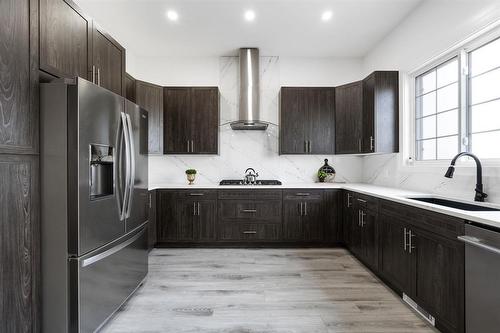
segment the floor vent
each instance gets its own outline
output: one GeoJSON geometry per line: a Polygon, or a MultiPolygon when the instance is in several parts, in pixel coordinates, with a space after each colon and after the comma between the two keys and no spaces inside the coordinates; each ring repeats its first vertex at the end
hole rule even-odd
{"type": "Polygon", "coordinates": [[[407,295],[403,293],[403,301],[406,303],[416,311],[428,322],[433,326],[435,326],[435,318],[424,309],[421,307],[413,300],[407,295]]]}

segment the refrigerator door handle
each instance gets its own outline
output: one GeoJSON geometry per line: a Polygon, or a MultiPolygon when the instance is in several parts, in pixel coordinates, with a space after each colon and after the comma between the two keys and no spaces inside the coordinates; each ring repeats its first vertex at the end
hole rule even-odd
{"type": "Polygon", "coordinates": [[[127,206],[129,198],[130,174],[130,140],[129,136],[128,125],[126,117],[126,114],[122,111],[121,116],[125,146],[125,186],[123,200],[123,204],[122,209],[120,213],[120,220],[122,221],[126,218],[127,206]]]}
{"type": "Polygon", "coordinates": [[[126,114],[127,126],[129,133],[129,147],[130,151],[129,155],[130,159],[129,187],[129,193],[126,214],[125,218],[129,218],[132,204],[133,192],[134,191],[135,173],[136,169],[135,164],[135,154],[134,137],[131,119],[129,114],[126,114]]]}

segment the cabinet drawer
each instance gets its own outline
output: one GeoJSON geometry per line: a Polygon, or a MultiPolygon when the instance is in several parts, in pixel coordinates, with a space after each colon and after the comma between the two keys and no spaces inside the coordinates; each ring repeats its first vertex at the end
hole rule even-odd
{"type": "Polygon", "coordinates": [[[298,189],[294,189],[292,190],[285,190],[283,196],[284,194],[284,199],[289,199],[308,200],[317,200],[322,199],[323,191],[324,190],[316,190],[298,189]]]}
{"type": "Polygon", "coordinates": [[[281,221],[282,202],[275,200],[268,201],[252,200],[219,200],[219,207],[218,211],[220,220],[229,220],[258,223],[267,222],[271,222],[280,223],[281,221]]]}
{"type": "Polygon", "coordinates": [[[192,189],[194,190],[181,190],[177,192],[177,198],[182,199],[204,200],[215,200],[217,197],[217,191],[215,190],[198,190],[192,189]]]}
{"type": "Polygon", "coordinates": [[[261,224],[255,223],[228,223],[220,223],[219,239],[223,241],[279,241],[282,237],[282,227],[280,224],[272,223],[261,224]]]}
{"type": "Polygon", "coordinates": [[[267,190],[249,189],[247,190],[218,190],[218,198],[223,200],[228,199],[239,199],[246,200],[244,199],[261,200],[281,200],[282,196],[282,190],[267,190]]]}

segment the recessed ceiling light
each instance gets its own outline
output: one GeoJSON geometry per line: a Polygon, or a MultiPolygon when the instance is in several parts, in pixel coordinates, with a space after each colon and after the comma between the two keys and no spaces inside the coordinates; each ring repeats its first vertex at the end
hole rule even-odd
{"type": "Polygon", "coordinates": [[[177,21],[178,19],[178,13],[176,11],[172,10],[168,10],[166,16],[167,14],[167,18],[172,21],[177,21]]]}
{"type": "Polygon", "coordinates": [[[331,11],[326,11],[322,13],[321,19],[324,21],[328,21],[332,18],[333,14],[333,12],[331,11]]]}
{"type": "Polygon", "coordinates": [[[255,12],[252,10],[247,10],[246,12],[245,10],[244,17],[246,21],[254,21],[256,16],[255,12]]]}

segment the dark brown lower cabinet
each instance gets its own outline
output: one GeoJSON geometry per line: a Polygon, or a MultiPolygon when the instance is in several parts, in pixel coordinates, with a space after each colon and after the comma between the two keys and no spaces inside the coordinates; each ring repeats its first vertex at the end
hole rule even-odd
{"type": "Polygon", "coordinates": [[[464,221],[447,216],[399,204],[382,202],[382,211],[379,217],[379,244],[380,248],[379,267],[377,273],[399,293],[408,295],[436,319],[436,327],[442,332],[465,332],[464,313],[464,245],[455,238],[463,232],[464,221]]]}
{"type": "Polygon", "coordinates": [[[214,191],[171,191],[159,190],[157,226],[157,242],[185,242],[208,241],[214,241],[216,236],[215,230],[217,217],[216,212],[216,200],[214,196],[214,191]]]}
{"type": "Polygon", "coordinates": [[[323,195],[323,190],[288,190],[284,191],[283,210],[284,232],[284,237],[285,241],[299,241],[308,242],[323,241],[325,234],[325,223],[323,195]]]}
{"type": "Polygon", "coordinates": [[[157,192],[156,190],[153,190],[149,191],[149,213],[148,222],[149,226],[148,233],[148,247],[150,251],[155,246],[157,237],[157,214],[156,216],[157,208],[157,192]]]}

